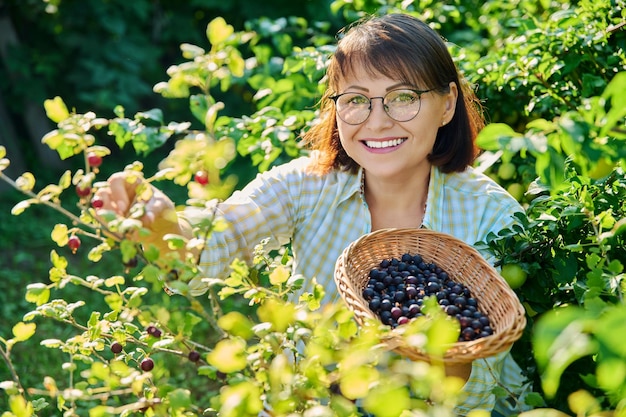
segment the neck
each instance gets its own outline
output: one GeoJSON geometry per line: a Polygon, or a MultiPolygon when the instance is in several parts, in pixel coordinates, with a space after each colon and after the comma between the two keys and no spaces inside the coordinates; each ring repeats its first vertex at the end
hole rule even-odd
{"type": "Polygon", "coordinates": [[[414,176],[408,178],[385,180],[364,173],[364,197],[368,205],[372,219],[372,230],[383,228],[394,227],[400,228],[407,227],[420,227],[425,213],[430,175],[414,176]]]}

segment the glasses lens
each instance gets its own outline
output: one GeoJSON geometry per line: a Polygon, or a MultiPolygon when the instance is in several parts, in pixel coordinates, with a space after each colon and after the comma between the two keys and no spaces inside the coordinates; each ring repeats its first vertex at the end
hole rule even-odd
{"type": "Polygon", "coordinates": [[[414,91],[410,90],[395,90],[390,92],[385,96],[384,101],[385,109],[390,117],[397,121],[408,121],[414,118],[419,112],[421,104],[420,95],[414,91]]]}
{"type": "Polygon", "coordinates": [[[352,93],[347,93],[338,97],[336,101],[336,107],[340,118],[345,122],[349,124],[359,124],[365,121],[369,115],[370,111],[370,99],[362,94],[352,93]]]}
{"type": "Polygon", "coordinates": [[[412,90],[401,89],[391,91],[383,97],[376,97],[371,99],[364,95],[356,93],[346,93],[338,96],[335,102],[338,115],[345,123],[356,125],[364,122],[369,116],[371,109],[371,100],[376,99],[383,99],[383,106],[386,112],[392,119],[402,122],[411,120],[419,113],[421,104],[420,94],[412,90]]]}

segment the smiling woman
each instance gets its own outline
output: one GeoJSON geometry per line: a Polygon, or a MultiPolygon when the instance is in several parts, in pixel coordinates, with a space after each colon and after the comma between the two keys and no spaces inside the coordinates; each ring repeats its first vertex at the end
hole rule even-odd
{"type": "MultiPolygon", "coordinates": [[[[392,14],[363,21],[344,32],[327,69],[327,90],[323,98],[319,121],[303,136],[312,153],[260,174],[244,188],[205,212],[208,217],[215,212],[227,225],[225,230],[211,233],[201,254],[199,265],[205,277],[227,277],[231,259],[253,260],[255,245],[268,238],[267,250],[291,242],[294,272],[307,278],[302,291],[312,291],[315,280],[324,287],[326,303],[340,302],[334,280],[334,265],[342,251],[358,238],[377,229],[423,227],[451,235],[471,245],[515,223],[514,213],[523,211],[518,202],[492,180],[470,167],[476,155],[475,137],[483,124],[474,94],[466,87],[441,37],[426,24],[408,14],[392,14]]],[[[472,410],[498,410],[507,416],[515,412],[496,400],[492,390],[496,384],[504,385],[509,393],[521,385],[519,369],[507,351],[503,353],[446,370],[465,381],[465,398],[455,412],[464,416],[472,410]]],[[[170,233],[190,236],[190,226],[184,213],[174,218],[174,203],[155,188],[145,205],[144,227],[154,231],[148,242],[157,245],[164,253],[168,248],[162,237],[170,233]]],[[[101,209],[126,217],[139,188],[148,184],[136,174],[130,182],[123,173],[113,175],[97,195],[103,202],[101,209]]],[[[189,283],[193,293],[198,296],[208,290],[207,284],[199,278],[189,283]]],[[[487,260],[493,262],[493,253],[481,252],[487,260]]]]}

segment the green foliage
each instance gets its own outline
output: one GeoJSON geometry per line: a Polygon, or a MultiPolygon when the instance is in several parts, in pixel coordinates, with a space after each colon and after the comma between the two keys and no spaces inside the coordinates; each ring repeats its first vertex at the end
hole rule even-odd
{"type": "MultiPolygon", "coordinates": [[[[318,10],[319,22],[296,16],[251,18],[237,27],[224,18],[215,18],[199,31],[193,24],[179,34],[170,26],[161,36],[182,36],[179,62],[169,67],[166,80],[153,87],[165,103],[187,101],[189,120],[171,122],[160,104],[139,112],[135,101],[152,82],[136,63],[156,62],[171,54],[146,47],[139,35],[150,16],[148,2],[88,4],[108,19],[99,20],[82,36],[65,37],[68,18],[80,12],[75,4],[60,1],[46,3],[57,23],[59,50],[70,44],[106,55],[77,61],[72,71],[89,68],[106,89],[82,87],[84,100],[103,106],[80,114],[59,97],[41,102],[56,128],[44,137],[44,143],[78,168],[61,173],[60,178],[26,172],[14,180],[2,173],[10,161],[0,146],[0,178],[27,197],[11,199],[13,216],[44,216],[45,230],[34,227],[28,233],[59,246],[40,250],[47,262],[23,252],[7,252],[15,262],[3,281],[24,291],[21,305],[0,303],[13,322],[0,328],[0,352],[9,372],[1,383],[3,416],[50,415],[255,416],[265,409],[281,415],[451,416],[459,397],[460,381],[444,377],[440,366],[407,361],[387,348],[388,328],[373,323],[359,328],[343,305],[319,308],[324,289],[318,286],[295,301],[289,297],[310,277],[291,276],[289,249],[268,253],[259,241],[252,266],[233,258],[230,277],[220,280],[202,276],[190,251],[202,247],[203,237],[222,227],[210,214],[194,227],[194,239],[168,236],[170,246],[189,251],[186,257],[166,256],[125,239],[126,234],[143,233],[141,201],[135,203],[129,217],[96,219],[90,199],[119,150],[130,146],[143,161],[133,161],[123,169],[167,189],[168,184],[183,190],[188,205],[205,208],[211,199],[224,198],[253,174],[303,154],[298,134],[313,123],[323,86],[319,83],[334,41],[333,30],[368,14],[402,10],[424,17],[445,35],[468,81],[477,86],[492,122],[478,137],[484,152],[476,165],[515,193],[527,210],[520,229],[506,230],[482,243],[496,252],[501,264],[517,264],[529,275],[516,291],[527,310],[528,329],[512,350],[537,392],[520,399],[533,407],[550,407],[522,413],[526,417],[537,415],[596,415],[606,409],[624,416],[626,393],[623,292],[626,179],[624,172],[626,125],[624,32],[625,2],[478,1],[436,2],[333,1],[328,12],[318,10]],[[113,46],[94,45],[90,30],[104,30],[113,46]],[[204,297],[191,296],[198,279],[211,285],[204,297]],[[53,365],[43,370],[25,368],[36,356],[53,365]],[[34,277],[25,284],[16,273],[27,265],[34,277]],[[104,158],[102,168],[89,165],[88,152],[104,158]],[[83,239],[73,255],[67,244],[75,235],[83,239]],[[128,12],[137,18],[134,27],[121,18],[128,12]],[[208,177],[206,185],[194,179],[200,170],[208,177]],[[108,87],[117,80],[126,97],[108,87]],[[129,56],[134,58],[120,68],[119,58],[129,56]],[[113,117],[98,117],[99,110],[112,113],[113,117]],[[34,353],[23,357],[21,346],[34,353]]],[[[407,327],[407,340],[436,355],[442,354],[433,329],[441,327],[435,316],[407,327]]],[[[199,1],[194,5],[229,8],[230,2],[199,1]]],[[[52,73],[55,66],[45,60],[37,70],[52,73]]],[[[43,16],[43,4],[32,1],[38,16],[43,16]]],[[[15,234],[9,225],[1,224],[0,230],[15,234]]],[[[202,22],[202,14],[187,14],[202,22]]]]}

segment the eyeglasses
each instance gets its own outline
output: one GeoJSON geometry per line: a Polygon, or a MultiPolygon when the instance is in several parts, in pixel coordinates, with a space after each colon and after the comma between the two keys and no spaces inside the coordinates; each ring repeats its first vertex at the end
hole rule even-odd
{"type": "Polygon", "coordinates": [[[382,99],[383,107],[388,116],[399,122],[404,122],[409,121],[416,117],[420,110],[421,106],[421,95],[434,90],[399,89],[390,91],[384,97],[368,97],[362,94],[349,92],[340,94],[330,97],[335,103],[337,112],[341,120],[350,125],[357,125],[362,123],[369,117],[372,107],[372,100],[377,99],[382,99]]]}

